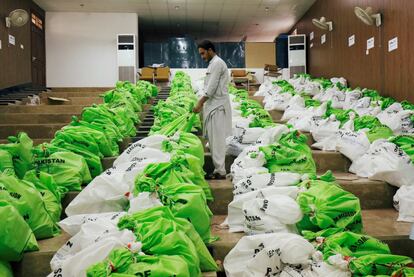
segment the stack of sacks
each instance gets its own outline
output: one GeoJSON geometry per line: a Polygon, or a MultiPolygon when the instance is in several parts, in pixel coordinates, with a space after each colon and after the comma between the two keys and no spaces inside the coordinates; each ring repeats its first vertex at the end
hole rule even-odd
{"type": "MultiPolygon", "coordinates": [[[[179,127],[169,127],[168,133],[161,130],[166,126],[161,126],[159,134],[155,134],[134,143],[123,152],[114,163],[113,167],[96,177],[66,208],[66,213],[69,217],[60,223],[61,228],[73,236],[56,254],[51,263],[52,271],[62,272],[64,276],[96,276],[138,275],[150,273],[159,276],[201,276],[201,271],[216,271],[217,266],[204,244],[214,241],[210,229],[212,214],[206,203],[213,198],[210,189],[204,178],[204,149],[199,137],[189,132],[193,128],[183,130],[179,127]]],[[[180,81],[173,81],[176,92],[182,96],[193,91],[188,82],[188,76],[179,73],[177,77],[180,81]],[[178,89],[184,89],[189,91],[181,94],[178,89]]],[[[182,99],[183,103],[190,102],[182,99]]]]}

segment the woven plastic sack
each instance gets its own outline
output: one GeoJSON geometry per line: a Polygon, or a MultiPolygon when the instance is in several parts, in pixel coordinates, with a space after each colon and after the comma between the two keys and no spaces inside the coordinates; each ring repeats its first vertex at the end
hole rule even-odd
{"type": "Polygon", "coordinates": [[[0,260],[7,261],[18,261],[22,258],[24,251],[34,251],[39,249],[34,235],[32,231],[17,209],[10,203],[2,200],[0,200],[0,217],[2,224],[0,228],[0,260]]]}
{"type": "Polygon", "coordinates": [[[195,156],[201,162],[201,166],[205,165],[204,164],[204,147],[200,139],[194,134],[186,132],[177,132],[168,140],[163,142],[162,149],[166,152],[171,152],[174,150],[180,150],[185,153],[195,156]]]}
{"type": "Polygon", "coordinates": [[[8,151],[0,149],[0,173],[2,173],[10,175],[15,175],[14,167],[13,162],[12,156],[8,151]]]}
{"type": "Polygon", "coordinates": [[[414,186],[412,185],[405,185],[401,187],[400,187],[396,193],[393,198],[393,204],[395,208],[399,211],[399,216],[397,220],[400,221],[413,222],[414,224],[414,186]]]}
{"type": "Polygon", "coordinates": [[[13,277],[13,272],[11,267],[9,263],[5,261],[0,260],[0,276],[7,277],[13,277]]]}
{"type": "Polygon", "coordinates": [[[297,201],[304,215],[303,219],[296,226],[302,231],[306,230],[313,231],[317,231],[330,228],[340,228],[356,232],[361,232],[362,226],[361,209],[359,199],[354,195],[344,190],[333,183],[319,180],[313,182],[313,185],[306,191],[299,194],[297,198],[297,201]]]}
{"type": "Polygon", "coordinates": [[[407,265],[412,264],[413,260],[411,258],[404,256],[393,255],[387,254],[373,254],[369,255],[366,255],[355,259],[351,259],[349,263],[349,268],[353,275],[353,276],[384,275],[389,276],[395,271],[407,265]]]}
{"type": "Polygon", "coordinates": [[[37,239],[47,238],[58,234],[60,230],[47,210],[41,195],[32,183],[26,181],[20,180],[15,177],[2,174],[0,177],[0,195],[1,199],[7,201],[13,205],[20,213],[29,225],[37,239]]]}

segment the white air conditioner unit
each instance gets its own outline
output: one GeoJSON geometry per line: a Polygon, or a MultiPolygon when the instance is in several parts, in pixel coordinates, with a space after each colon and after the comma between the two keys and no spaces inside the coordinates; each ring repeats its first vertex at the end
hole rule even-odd
{"type": "Polygon", "coordinates": [[[133,83],[137,82],[136,81],[137,65],[136,40],[135,35],[131,34],[117,34],[117,49],[118,71],[118,77],[120,81],[129,81],[133,83]]]}
{"type": "Polygon", "coordinates": [[[291,78],[296,74],[301,73],[307,73],[306,62],[306,35],[290,35],[288,38],[288,61],[289,69],[290,73],[289,74],[291,78]]]}

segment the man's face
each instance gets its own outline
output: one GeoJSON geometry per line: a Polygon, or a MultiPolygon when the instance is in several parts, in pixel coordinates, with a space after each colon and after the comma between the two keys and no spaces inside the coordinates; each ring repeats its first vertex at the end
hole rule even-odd
{"type": "Polygon", "coordinates": [[[211,54],[212,50],[207,50],[203,48],[198,48],[200,56],[201,56],[204,61],[209,62],[211,59],[211,54]]]}

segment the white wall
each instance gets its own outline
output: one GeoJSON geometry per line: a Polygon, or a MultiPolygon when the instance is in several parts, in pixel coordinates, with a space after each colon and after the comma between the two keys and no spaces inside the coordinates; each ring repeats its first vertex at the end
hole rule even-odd
{"type": "Polygon", "coordinates": [[[113,87],[118,79],[116,34],[135,34],[138,40],[138,15],[134,13],[92,13],[58,12],[46,12],[46,78],[48,87],[113,87]]]}

